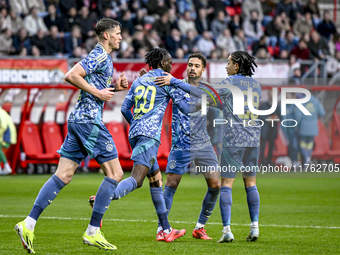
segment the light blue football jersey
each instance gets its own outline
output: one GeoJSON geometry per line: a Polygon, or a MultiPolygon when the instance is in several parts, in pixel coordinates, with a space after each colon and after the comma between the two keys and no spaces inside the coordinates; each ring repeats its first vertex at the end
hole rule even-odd
{"type": "Polygon", "coordinates": [[[160,87],[154,83],[155,78],[159,76],[164,76],[162,69],[153,69],[144,75],[136,79],[133,83],[125,99],[132,101],[134,106],[133,115],[133,120],[132,118],[129,134],[129,139],[139,136],[146,136],[160,141],[161,130],[164,114],[170,98],[172,98],[174,106],[184,101],[188,104],[190,103],[190,98],[188,94],[183,91],[172,86],[166,86],[160,87]]]}
{"type": "MultiPolygon", "coordinates": [[[[113,65],[111,57],[102,45],[97,44],[95,48],[91,51],[87,57],[79,62],[86,72],[86,76],[84,78],[89,84],[95,87],[100,90],[106,88],[110,86],[112,82],[113,69],[113,65]]],[[[102,123],[102,117],[104,104],[105,102],[86,92],[81,90],[78,101],[76,104],[69,117],[68,122],[75,123],[102,123]]]]}
{"type": "Polygon", "coordinates": [[[228,84],[233,85],[241,89],[244,95],[244,114],[236,115],[233,114],[233,97],[229,89],[220,88],[216,88],[217,93],[220,95],[222,101],[223,113],[223,118],[229,122],[223,125],[223,147],[258,147],[260,144],[260,135],[261,127],[259,127],[261,123],[257,121],[258,116],[250,112],[247,101],[247,94],[248,88],[252,88],[252,100],[254,108],[257,109],[260,103],[261,93],[261,86],[256,80],[250,77],[239,74],[237,74],[228,77],[220,82],[220,84],[228,84]],[[249,120],[255,120],[249,123],[253,126],[247,125],[249,120]]]}

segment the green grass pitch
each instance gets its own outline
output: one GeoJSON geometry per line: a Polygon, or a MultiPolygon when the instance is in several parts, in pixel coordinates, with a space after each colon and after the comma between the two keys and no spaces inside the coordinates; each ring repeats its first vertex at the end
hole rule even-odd
{"type": "MultiPolygon", "coordinates": [[[[249,230],[249,218],[242,178],[236,178],[233,189],[232,230],[236,240],[232,243],[219,244],[215,242],[220,238],[222,227],[218,203],[206,226],[207,233],[214,240],[201,240],[193,239],[191,234],[198,217],[206,190],[205,180],[184,175],[174,199],[173,205],[169,218],[171,225],[175,228],[184,228],[188,231],[185,236],[173,243],[156,242],[157,217],[151,200],[147,181],[142,188],[117,201],[113,201],[104,217],[102,230],[109,241],[117,246],[118,250],[114,252],[105,251],[92,247],[83,245],[81,237],[87,226],[91,213],[91,209],[87,201],[90,196],[94,195],[103,178],[102,174],[77,174],[69,185],[65,187],[55,200],[43,213],[36,226],[34,247],[37,254],[193,254],[340,254],[340,179],[292,178],[258,178],[257,183],[260,194],[260,237],[257,242],[249,243],[245,240],[249,230]]],[[[39,189],[50,176],[44,175],[20,176],[0,176],[0,254],[25,254],[18,237],[13,229],[15,224],[23,219],[29,213],[39,189]]]]}

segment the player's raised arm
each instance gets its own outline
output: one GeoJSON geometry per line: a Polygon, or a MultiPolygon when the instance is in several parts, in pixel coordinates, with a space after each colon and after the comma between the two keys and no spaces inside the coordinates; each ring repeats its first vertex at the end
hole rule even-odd
{"type": "Polygon", "coordinates": [[[78,62],[65,76],[65,81],[69,82],[72,85],[91,94],[96,97],[103,101],[110,101],[112,97],[115,93],[113,92],[114,88],[108,88],[100,90],[95,87],[91,85],[83,78],[87,75],[86,72],[82,66],[78,62]]]}

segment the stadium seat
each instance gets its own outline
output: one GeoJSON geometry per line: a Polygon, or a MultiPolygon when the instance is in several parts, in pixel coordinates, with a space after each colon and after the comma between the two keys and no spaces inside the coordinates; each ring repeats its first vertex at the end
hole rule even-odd
{"type": "Polygon", "coordinates": [[[26,167],[28,162],[29,163],[37,164],[40,163],[52,163],[54,164],[58,162],[55,157],[55,153],[44,153],[41,139],[38,126],[30,121],[26,120],[23,125],[21,130],[22,134],[22,145],[23,151],[26,155],[26,160],[20,162],[22,167],[26,167]]]}
{"type": "Polygon", "coordinates": [[[63,139],[60,128],[54,121],[51,121],[43,123],[42,128],[42,134],[43,142],[46,153],[54,153],[56,158],[58,158],[61,156],[55,151],[59,150],[63,142],[63,139]]]}
{"type": "Polygon", "coordinates": [[[128,139],[127,141],[123,123],[113,122],[111,122],[106,125],[106,126],[112,136],[115,143],[116,147],[118,151],[118,155],[120,159],[130,159],[131,155],[131,151],[128,145],[128,139]]]}

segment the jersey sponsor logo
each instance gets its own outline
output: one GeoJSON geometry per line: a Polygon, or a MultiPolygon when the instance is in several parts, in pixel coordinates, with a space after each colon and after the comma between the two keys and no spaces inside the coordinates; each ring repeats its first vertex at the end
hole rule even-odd
{"type": "Polygon", "coordinates": [[[87,68],[90,70],[92,70],[97,66],[97,62],[96,61],[92,59],[93,60],[89,60],[87,64],[87,68]]]}
{"type": "Polygon", "coordinates": [[[170,169],[174,169],[176,166],[176,161],[175,160],[171,160],[170,165],[169,164],[170,169]]]}
{"type": "Polygon", "coordinates": [[[112,151],[113,149],[113,145],[111,143],[106,145],[106,150],[108,151],[112,151]]]}

